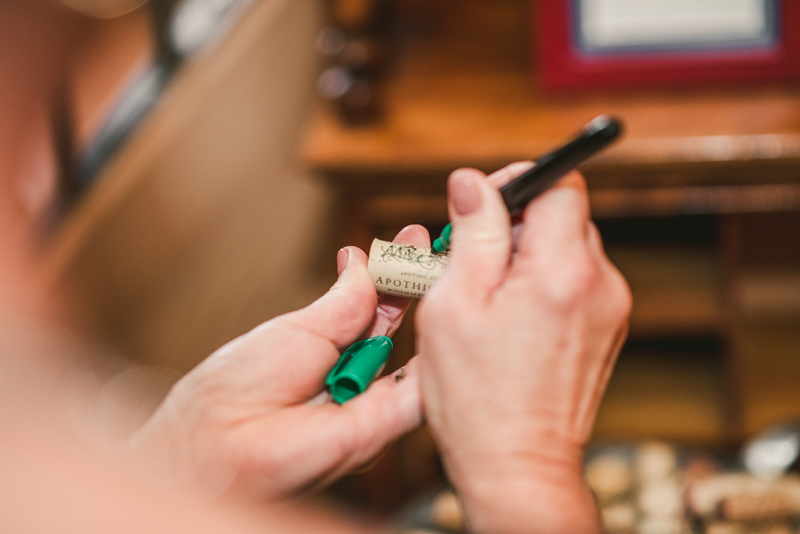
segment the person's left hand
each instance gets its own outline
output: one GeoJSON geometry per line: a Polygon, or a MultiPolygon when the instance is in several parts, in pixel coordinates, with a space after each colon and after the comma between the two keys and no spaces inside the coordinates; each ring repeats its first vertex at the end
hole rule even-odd
{"type": "MultiPolygon", "coordinates": [[[[324,381],[343,350],[358,339],[395,333],[411,301],[405,298],[378,296],[366,267],[367,254],[353,246],[338,251],[339,280],[325,295],[304,309],[275,318],[222,347],[184,377],[174,387],[151,419],[128,442],[138,469],[153,484],[180,497],[208,498],[219,494],[236,481],[268,498],[281,498],[329,483],[341,476],[367,464],[393,441],[421,423],[422,412],[416,363],[412,360],[404,369],[403,380],[390,376],[377,380],[364,393],[341,406],[330,402],[324,381]]],[[[416,224],[401,231],[394,241],[429,247],[428,231],[416,224]]]]}

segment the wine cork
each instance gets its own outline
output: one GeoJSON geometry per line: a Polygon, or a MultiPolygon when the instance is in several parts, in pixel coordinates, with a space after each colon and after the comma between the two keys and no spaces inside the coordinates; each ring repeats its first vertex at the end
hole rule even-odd
{"type": "Polygon", "coordinates": [[[464,529],[463,511],[457,497],[452,491],[446,490],[441,493],[436,497],[431,506],[431,518],[435,525],[446,528],[451,531],[456,532],[462,532],[464,529]]]}
{"type": "Polygon", "coordinates": [[[770,520],[795,517],[799,514],[798,503],[789,495],[776,491],[768,493],[745,495],[734,495],[725,497],[720,504],[719,515],[724,519],[736,521],[747,521],[770,520]]]}
{"type": "Polygon", "coordinates": [[[368,269],[376,288],[379,293],[399,296],[410,298],[421,298],[441,276],[447,265],[448,259],[447,254],[438,254],[428,248],[383,241],[375,239],[370,249],[368,269]]]}
{"type": "Polygon", "coordinates": [[[610,502],[618,496],[629,492],[633,486],[633,473],[628,460],[615,454],[604,454],[591,460],[586,467],[586,478],[589,485],[601,502],[610,502]]]}

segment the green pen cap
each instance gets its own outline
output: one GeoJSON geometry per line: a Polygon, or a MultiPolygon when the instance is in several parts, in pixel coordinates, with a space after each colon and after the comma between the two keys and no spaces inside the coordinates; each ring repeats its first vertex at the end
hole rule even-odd
{"type": "Polygon", "coordinates": [[[393,346],[391,339],[385,336],[378,336],[354,343],[343,353],[335,367],[331,371],[327,378],[326,383],[335,402],[341,404],[364,392],[374,379],[380,374],[388,359],[393,346]]]}
{"type": "Polygon", "coordinates": [[[438,253],[443,253],[447,251],[450,246],[450,242],[452,227],[449,222],[444,228],[442,232],[440,237],[434,240],[433,247],[434,251],[438,253]]]}

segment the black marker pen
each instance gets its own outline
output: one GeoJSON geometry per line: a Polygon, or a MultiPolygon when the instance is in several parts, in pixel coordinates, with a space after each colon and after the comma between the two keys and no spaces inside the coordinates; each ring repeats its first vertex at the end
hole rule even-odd
{"type": "MultiPolygon", "coordinates": [[[[509,213],[513,216],[521,212],[530,201],[550,187],[559,179],[590,157],[606,147],[619,137],[623,129],[622,124],[618,119],[605,115],[600,115],[586,125],[578,136],[560,147],[535,159],[536,166],[521,175],[499,189],[509,213]]],[[[450,244],[451,225],[449,223],[444,229],[441,236],[434,241],[433,248],[438,253],[446,252],[450,244]]]]}
{"type": "MultiPolygon", "coordinates": [[[[534,167],[501,188],[500,192],[507,208],[512,216],[520,212],[533,199],[554,184],[557,180],[591,156],[607,146],[620,135],[622,127],[618,120],[601,115],[586,125],[580,135],[559,148],[538,158],[534,167]]],[[[378,292],[419,299],[447,265],[448,256],[431,254],[429,249],[374,240],[369,254],[368,269],[378,292]]],[[[360,341],[349,348],[331,372],[327,380],[334,401],[341,404],[362,393],[377,376],[388,358],[393,343],[386,337],[381,336],[367,340],[360,341]]],[[[442,253],[449,248],[451,227],[449,223],[433,246],[435,252],[442,253]]]]}

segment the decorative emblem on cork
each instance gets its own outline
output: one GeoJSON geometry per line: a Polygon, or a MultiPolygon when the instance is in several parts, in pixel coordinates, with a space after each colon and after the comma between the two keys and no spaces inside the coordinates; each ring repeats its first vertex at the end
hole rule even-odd
{"type": "Polygon", "coordinates": [[[372,244],[369,255],[368,269],[377,290],[380,293],[418,299],[424,296],[430,287],[439,280],[448,263],[448,255],[437,253],[428,248],[383,241],[375,239],[372,244]]]}

